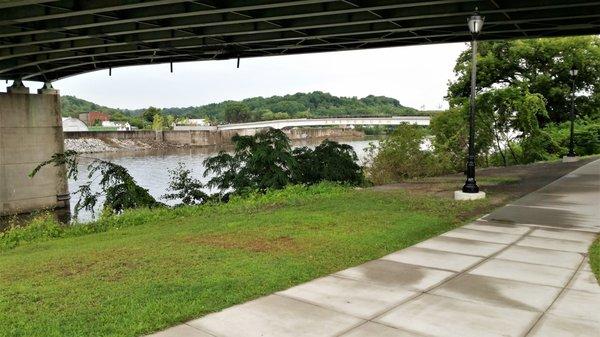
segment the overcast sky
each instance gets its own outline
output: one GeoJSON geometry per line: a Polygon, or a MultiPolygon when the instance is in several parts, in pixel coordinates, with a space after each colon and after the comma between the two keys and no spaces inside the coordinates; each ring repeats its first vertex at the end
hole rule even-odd
{"type": "MultiPolygon", "coordinates": [[[[180,63],[174,65],[174,74],[169,73],[169,64],[118,68],[112,69],[112,76],[108,77],[108,70],[79,75],[55,82],[54,86],[64,95],[73,95],[105,106],[134,109],[151,106],[162,107],[183,107],[253,97],[292,94],[298,92],[323,91],[339,96],[351,96],[384,95],[398,99],[403,105],[419,108],[438,109],[440,105],[445,106],[444,98],[448,81],[453,78],[453,66],[460,52],[468,47],[465,43],[433,45],[300,55],[242,59],[240,68],[236,69],[236,60],[180,63]]],[[[26,83],[33,93],[41,85],[40,83],[26,83]]],[[[4,91],[5,82],[1,82],[0,90],[4,91]]]]}

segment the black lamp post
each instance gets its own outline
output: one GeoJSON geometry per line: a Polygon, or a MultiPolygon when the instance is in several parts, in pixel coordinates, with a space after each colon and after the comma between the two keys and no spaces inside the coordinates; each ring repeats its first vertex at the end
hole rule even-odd
{"type": "Polygon", "coordinates": [[[576,155],[574,151],[574,134],[575,104],[574,100],[575,96],[575,78],[578,73],[578,69],[572,67],[569,72],[571,77],[572,83],[571,100],[570,123],[570,136],[569,149],[567,157],[575,157],[576,155]]]}
{"type": "Polygon", "coordinates": [[[468,25],[472,38],[472,57],[471,86],[470,103],[469,126],[469,139],[467,165],[467,179],[462,189],[463,193],[479,193],[479,188],[476,183],[475,176],[475,150],[474,146],[475,134],[475,104],[476,86],[477,36],[481,32],[484,22],[484,18],[479,15],[477,11],[468,20],[468,25]]]}

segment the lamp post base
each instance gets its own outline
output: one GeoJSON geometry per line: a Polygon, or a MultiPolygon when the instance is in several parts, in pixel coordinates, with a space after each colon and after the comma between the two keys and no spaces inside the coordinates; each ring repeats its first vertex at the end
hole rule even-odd
{"type": "Polygon", "coordinates": [[[562,161],[564,163],[576,162],[579,161],[579,157],[577,156],[572,156],[566,155],[568,156],[563,156],[562,161]]]}
{"type": "Polygon", "coordinates": [[[467,193],[460,190],[454,192],[454,199],[457,200],[461,201],[468,200],[476,200],[483,199],[486,197],[486,193],[481,191],[476,193],[467,193]]]}

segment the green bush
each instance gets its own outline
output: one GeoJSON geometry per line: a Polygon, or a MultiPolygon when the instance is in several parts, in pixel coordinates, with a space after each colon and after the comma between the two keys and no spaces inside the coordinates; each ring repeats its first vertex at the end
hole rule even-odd
{"type": "Polygon", "coordinates": [[[351,146],[346,144],[341,144],[329,140],[325,140],[313,150],[306,147],[298,148],[293,151],[293,155],[297,163],[297,168],[293,179],[295,183],[310,184],[314,184],[323,181],[328,181],[342,183],[346,183],[352,185],[361,185],[364,181],[363,169],[357,164],[358,158],[355,152],[351,146]]]}
{"type": "Polygon", "coordinates": [[[443,153],[437,154],[430,150],[422,149],[422,145],[426,140],[427,132],[422,128],[414,125],[402,124],[396,129],[393,134],[383,141],[377,146],[371,149],[371,163],[367,171],[369,177],[374,184],[383,184],[396,182],[411,178],[438,175],[451,171],[451,156],[443,153]]]}
{"type": "MultiPolygon", "coordinates": [[[[149,208],[163,206],[163,204],[158,202],[149,194],[148,190],[138,185],[125,167],[104,160],[96,159],[92,159],[91,163],[87,167],[88,173],[87,177],[88,181],[82,184],[74,194],[80,195],[74,209],[74,217],[77,218],[79,211],[83,209],[94,213],[96,204],[100,196],[104,193],[105,199],[102,209],[108,209],[112,212],[119,213],[126,209],[145,207],[149,208]],[[102,192],[93,192],[91,186],[95,179],[99,179],[98,183],[102,192]]],[[[58,166],[66,165],[67,171],[67,176],[78,181],[78,161],[80,154],[75,151],[70,150],[63,153],[56,153],[48,160],[43,162],[34,168],[28,176],[33,177],[44,167],[49,165],[58,166]]]]}
{"type": "Polygon", "coordinates": [[[355,185],[363,183],[363,175],[362,168],[357,164],[358,158],[351,146],[327,140],[323,142],[313,150],[305,147],[292,151],[290,140],[283,131],[275,129],[270,129],[251,136],[235,136],[231,139],[236,147],[233,154],[222,151],[216,156],[206,159],[204,163],[206,167],[204,176],[215,175],[206,186],[219,189],[223,194],[231,191],[235,194],[245,195],[256,191],[264,193],[268,190],[284,188],[287,184],[314,184],[324,180],[355,185]]]}
{"type": "MultiPolygon", "coordinates": [[[[576,119],[574,126],[574,149],[576,154],[582,156],[596,154],[600,153],[600,121],[588,118],[576,119]]],[[[570,122],[566,122],[558,125],[550,125],[544,129],[557,144],[559,148],[558,150],[557,157],[562,157],[568,153],[570,138],[570,122]]]]}
{"type": "Polygon", "coordinates": [[[0,249],[13,248],[22,244],[34,241],[41,241],[62,236],[64,231],[64,226],[60,224],[56,218],[49,213],[43,213],[33,218],[26,226],[12,226],[5,231],[0,233],[0,249]]]}

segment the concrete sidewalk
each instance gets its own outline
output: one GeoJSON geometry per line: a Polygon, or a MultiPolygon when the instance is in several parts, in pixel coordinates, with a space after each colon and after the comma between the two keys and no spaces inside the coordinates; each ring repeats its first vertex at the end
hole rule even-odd
{"type": "Polygon", "coordinates": [[[157,337],[395,337],[458,337],[516,336],[539,337],[600,337],[600,289],[587,261],[587,248],[600,232],[600,159],[580,168],[545,187],[493,212],[482,219],[382,258],[180,325],[153,335],[157,337]]]}

